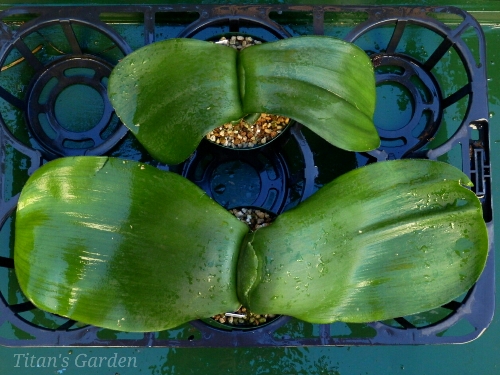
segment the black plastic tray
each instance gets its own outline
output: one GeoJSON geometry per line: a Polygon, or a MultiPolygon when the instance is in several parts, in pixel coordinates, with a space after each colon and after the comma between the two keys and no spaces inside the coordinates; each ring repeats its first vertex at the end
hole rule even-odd
{"type": "Polygon", "coordinates": [[[491,193],[489,169],[488,110],[485,43],[481,27],[468,13],[452,7],[387,7],[254,5],[160,5],[156,6],[20,6],[0,12],[0,137],[2,177],[0,181],[0,344],[10,346],[157,346],[180,347],[420,344],[465,343],[478,338],[491,322],[494,310],[494,265],[491,193]],[[209,195],[225,206],[258,205],[276,213],[286,210],[311,195],[326,182],[350,169],[369,163],[401,158],[426,158],[446,161],[462,169],[475,183],[474,191],[482,202],[490,237],[490,250],[486,269],[477,283],[468,293],[438,309],[418,315],[365,324],[344,324],[314,325],[283,317],[259,329],[224,331],[197,320],[171,331],[138,334],[120,333],[85,325],[37,310],[20,292],[13,268],[13,221],[18,195],[28,176],[47,160],[68,155],[99,155],[103,154],[138,160],[183,174],[205,189],[209,195]],[[177,167],[157,164],[134,140],[119,122],[106,97],[106,82],[112,67],[125,55],[145,44],[173,37],[213,38],[228,33],[245,33],[266,41],[306,34],[331,35],[357,44],[370,54],[375,67],[378,87],[376,123],[383,142],[381,148],[373,152],[357,154],[338,151],[296,123],[282,140],[250,152],[226,151],[204,142],[186,163],[177,167]],[[240,189],[220,189],[220,175],[240,189]],[[254,192],[242,196],[240,190],[254,192]],[[85,114],[93,119],[85,122],[85,114]]]}

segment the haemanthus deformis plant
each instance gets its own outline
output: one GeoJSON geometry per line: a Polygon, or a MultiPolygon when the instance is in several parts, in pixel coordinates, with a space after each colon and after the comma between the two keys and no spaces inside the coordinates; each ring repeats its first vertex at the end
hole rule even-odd
{"type": "Polygon", "coordinates": [[[376,163],[352,171],[324,186],[314,195],[294,208],[282,214],[269,226],[249,233],[246,226],[211,199],[198,187],[179,175],[139,163],[104,157],[75,157],[55,160],[42,167],[31,176],[21,193],[16,218],[14,262],[20,288],[34,304],[44,310],[97,326],[123,331],[154,331],[172,328],[194,319],[206,318],[221,312],[235,310],[241,303],[254,312],[290,315],[309,322],[326,323],[335,321],[366,322],[420,312],[442,305],[468,290],[478,278],[485,264],[488,250],[488,240],[480,203],[474,193],[469,190],[470,181],[461,171],[445,163],[423,160],[404,160],[376,163]]]}
{"type": "MultiPolygon", "coordinates": [[[[242,303],[254,312],[291,315],[309,322],[365,322],[421,312],[446,303],[472,287],[485,265],[489,242],[479,200],[468,188],[470,181],[461,171],[447,164],[425,160],[406,160],[377,163],[350,172],[326,185],[299,206],[279,216],[272,225],[253,232],[185,178],[137,162],[105,157],[72,157],[51,161],[35,172],[24,186],[17,207],[14,257],[16,274],[22,291],[37,307],[78,321],[116,330],[145,332],[173,328],[185,322],[236,309],[242,303]]],[[[333,38],[301,37],[248,48],[238,55],[236,51],[206,42],[177,39],[147,46],[126,57],[115,70],[109,81],[110,99],[120,117],[153,156],[166,163],[179,163],[191,154],[205,133],[224,122],[256,112],[276,113],[298,120],[338,147],[360,151],[377,148],[379,140],[372,122],[375,101],[374,76],[368,57],[356,47],[333,38]]]]}
{"type": "Polygon", "coordinates": [[[267,113],[285,116],[300,122],[334,145],[350,151],[365,151],[377,148],[380,142],[373,120],[375,105],[375,81],[373,67],[369,58],[359,47],[336,38],[304,36],[248,47],[241,51],[208,42],[191,39],[171,39],[146,46],[125,57],[114,69],[108,82],[108,96],[119,117],[154,158],[167,164],[177,164],[188,158],[205,135],[216,127],[254,113],[267,113]]]}

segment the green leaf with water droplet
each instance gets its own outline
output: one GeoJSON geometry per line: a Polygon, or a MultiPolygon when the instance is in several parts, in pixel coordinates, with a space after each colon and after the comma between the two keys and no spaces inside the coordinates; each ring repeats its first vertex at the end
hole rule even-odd
{"type": "Polygon", "coordinates": [[[459,170],[448,164],[426,160],[400,160],[376,163],[350,172],[324,186],[310,198],[295,208],[280,215],[272,225],[258,230],[246,238],[240,256],[238,277],[238,292],[241,301],[254,312],[290,315],[309,322],[326,323],[335,321],[356,322],[368,322],[412,314],[432,309],[450,301],[468,290],[475,282],[484,268],[488,250],[488,239],[480,201],[466,186],[471,186],[469,179],[459,170]]]}
{"type": "Polygon", "coordinates": [[[121,331],[157,331],[175,327],[191,320],[237,309],[240,305],[236,293],[235,270],[241,239],[248,232],[248,227],[207,196],[201,189],[181,176],[139,163],[104,157],[75,157],[55,160],[38,169],[29,179],[22,191],[17,208],[14,256],[16,274],[22,290],[29,299],[41,309],[85,323],[121,331]]]}
{"type": "Polygon", "coordinates": [[[365,52],[357,46],[336,38],[321,36],[302,36],[254,46],[241,50],[239,62],[240,85],[244,112],[260,112],[277,114],[291,118],[301,123],[335,146],[352,151],[367,151],[379,147],[380,139],[373,123],[376,98],[375,79],[372,62],[365,52]]]}
{"type": "Polygon", "coordinates": [[[193,39],[170,39],[145,46],[125,57],[113,70],[108,83],[108,96],[119,117],[151,155],[156,159],[167,164],[179,164],[190,156],[205,135],[216,127],[236,119],[243,117],[237,79],[237,54],[236,50],[215,44],[193,39]]]}

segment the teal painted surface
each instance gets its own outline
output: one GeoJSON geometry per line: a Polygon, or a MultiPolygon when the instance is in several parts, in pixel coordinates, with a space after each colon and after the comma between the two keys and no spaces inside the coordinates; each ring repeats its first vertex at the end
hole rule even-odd
{"type": "MultiPolygon", "coordinates": [[[[371,347],[251,349],[161,349],[71,348],[0,348],[0,373],[9,375],[54,374],[104,374],[108,375],[149,374],[153,375],[176,374],[294,374],[314,375],[415,374],[465,375],[472,374],[487,375],[499,373],[500,361],[499,355],[500,319],[497,312],[497,317],[483,335],[472,343],[461,345],[410,347],[371,347]],[[101,367],[89,367],[89,363],[99,365],[99,357],[107,357],[101,361],[101,367]],[[119,367],[120,363],[125,366],[131,367],[119,367]]],[[[495,218],[500,214],[500,187],[497,176],[500,172],[500,68],[500,27],[500,2],[494,1],[442,1],[439,5],[457,5],[473,12],[482,23],[487,39],[491,141],[491,159],[495,218]]],[[[437,2],[406,1],[407,5],[437,4],[437,2]]],[[[401,4],[401,2],[372,2],[377,5],[401,4]]],[[[496,270],[500,269],[500,260],[497,256],[496,270]]],[[[500,239],[500,231],[497,226],[495,236],[500,239]]],[[[360,4],[369,2],[351,2],[351,4],[360,4]]]]}

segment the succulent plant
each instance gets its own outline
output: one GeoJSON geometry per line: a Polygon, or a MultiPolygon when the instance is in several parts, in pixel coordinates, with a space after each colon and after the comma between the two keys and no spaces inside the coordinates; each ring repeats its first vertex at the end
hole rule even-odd
{"type": "MultiPolygon", "coordinates": [[[[255,313],[290,315],[312,323],[347,322],[366,322],[416,313],[442,305],[468,290],[481,275],[488,253],[488,237],[480,203],[466,175],[449,164],[427,160],[403,160],[375,163],[353,170],[327,184],[295,208],[280,215],[271,225],[253,231],[207,196],[200,188],[177,174],[140,163],[115,158],[86,156],[56,159],[44,165],[29,178],[19,198],[15,226],[14,268],[22,291],[38,308],[86,323],[117,330],[146,332],[172,328],[194,319],[205,318],[243,306],[255,313]]],[[[217,126],[250,113],[276,113],[297,120],[333,144],[344,149],[362,151],[376,148],[380,142],[372,121],[375,103],[375,80],[369,59],[358,47],[327,37],[302,37],[249,47],[240,52],[203,41],[176,39],[153,44],[130,54],[117,66],[109,81],[110,98],[119,116],[155,159],[168,163],[178,163],[189,157],[205,134],[217,126]]]]}
{"type": "Polygon", "coordinates": [[[350,151],[367,151],[377,148],[380,142],[373,120],[375,105],[375,81],[373,67],[369,58],[358,46],[335,38],[315,36],[304,36],[251,46],[239,51],[209,42],[190,39],[169,39],[143,47],[124,58],[113,70],[108,83],[108,96],[119,117],[153,157],[166,164],[177,164],[188,158],[206,134],[217,127],[250,114],[261,112],[285,116],[298,121],[334,145],[350,151]]]}
{"type": "Polygon", "coordinates": [[[485,264],[488,250],[488,240],[480,204],[475,194],[466,188],[471,183],[462,172],[448,164],[424,160],[405,160],[377,163],[354,170],[333,181],[295,208],[280,215],[271,225],[249,232],[248,227],[211,199],[193,183],[172,172],[165,172],[148,165],[105,157],[74,157],[55,160],[43,166],[30,177],[21,194],[16,217],[15,248],[15,270],[22,290],[34,304],[44,310],[89,324],[123,331],[154,331],[172,328],[191,320],[237,309],[241,303],[255,313],[286,314],[311,322],[324,323],[336,321],[365,322],[425,311],[447,302],[468,290],[478,278],[485,264]]]}

